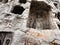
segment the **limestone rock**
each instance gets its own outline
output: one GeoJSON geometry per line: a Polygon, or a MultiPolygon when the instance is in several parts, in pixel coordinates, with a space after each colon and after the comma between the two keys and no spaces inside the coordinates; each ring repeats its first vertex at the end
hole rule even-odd
{"type": "MultiPolygon", "coordinates": [[[[29,16],[30,15],[30,8],[32,7],[30,5],[32,1],[32,0],[0,0],[0,45],[60,45],[60,29],[58,28],[57,24],[59,24],[60,25],[59,17],[57,13],[60,12],[60,0],[58,1],[58,0],[33,0],[33,1],[42,1],[42,2],[45,2],[47,5],[50,5],[52,8],[50,14],[52,15],[50,16],[51,18],[48,18],[48,21],[50,19],[54,20],[54,21],[56,25],[53,26],[57,26],[57,28],[54,29],[40,29],[38,30],[38,29],[34,29],[33,27],[32,28],[26,25],[28,25],[28,22],[30,17],[29,16]],[[57,14],[57,18],[55,16],[57,14]],[[56,4],[55,6],[54,4],[56,4]]],[[[34,6],[32,10],[34,9],[34,12],[31,13],[33,15],[32,13],[37,12],[37,13],[40,13],[38,10],[41,10],[42,8],[40,9],[39,7],[36,8],[36,11],[34,6]],[[39,9],[37,9],[37,8],[39,8],[39,9]]],[[[36,24],[32,25],[33,24],[33,22],[36,23],[36,22],[34,22],[34,19],[31,19],[29,23],[30,23],[30,25],[34,26],[36,24]],[[31,20],[32,20],[32,24],[31,24],[31,20]]],[[[44,10],[43,12],[47,13],[45,11],[47,11],[45,9],[44,6],[42,6],[44,8],[43,10],[44,10]]],[[[35,16],[35,13],[34,16],[31,16],[31,18],[35,18],[34,16],[35,16]]],[[[36,17],[39,17],[37,16],[38,14],[36,14],[36,17]]],[[[39,20],[43,18],[41,17],[39,20]]],[[[44,21],[42,21],[44,25],[44,21]]],[[[53,21],[50,21],[53,22],[53,21]]],[[[37,5],[37,4],[36,5],[37,5]]],[[[39,6],[40,6],[40,5],[39,6]]],[[[49,7],[49,6],[48,6],[49,7]]],[[[46,8],[47,9],[47,8],[46,8]]],[[[40,14],[39,15],[40,15],[40,14]]],[[[44,14],[45,15],[45,14],[44,14]]],[[[44,16],[43,17],[44,17],[44,16]]],[[[46,18],[45,18],[46,19],[46,18]]],[[[35,19],[36,20],[36,19],[35,19]]],[[[38,22],[38,21],[37,21],[38,22]]],[[[54,24],[54,23],[53,23],[54,24]]],[[[39,24],[38,24],[39,25],[39,24]]],[[[41,26],[42,27],[42,26],[41,26]]],[[[53,28],[53,27],[52,28],[53,28]]]]}

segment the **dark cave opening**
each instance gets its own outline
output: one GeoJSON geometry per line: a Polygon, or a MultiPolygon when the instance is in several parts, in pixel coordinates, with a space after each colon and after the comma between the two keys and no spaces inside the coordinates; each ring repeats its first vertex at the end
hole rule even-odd
{"type": "Polygon", "coordinates": [[[26,0],[19,0],[19,3],[26,3],[28,1],[26,0]]]}
{"type": "Polygon", "coordinates": [[[25,9],[21,6],[17,5],[15,6],[14,6],[13,10],[11,12],[15,14],[22,14],[25,9]]]}
{"type": "Polygon", "coordinates": [[[0,41],[0,45],[3,45],[1,43],[1,39],[0,41]]]}

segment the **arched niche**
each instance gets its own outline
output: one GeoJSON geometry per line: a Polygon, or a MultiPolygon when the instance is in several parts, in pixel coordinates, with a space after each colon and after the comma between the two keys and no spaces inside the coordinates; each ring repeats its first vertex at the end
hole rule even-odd
{"type": "Polygon", "coordinates": [[[49,20],[50,16],[51,6],[47,4],[43,1],[32,1],[31,3],[29,15],[27,23],[27,27],[37,29],[51,29],[50,24],[50,18],[49,20]]]}

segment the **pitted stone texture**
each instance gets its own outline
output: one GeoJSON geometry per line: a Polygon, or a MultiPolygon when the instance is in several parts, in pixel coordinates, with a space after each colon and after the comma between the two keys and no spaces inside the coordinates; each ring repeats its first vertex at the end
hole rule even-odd
{"type": "Polygon", "coordinates": [[[14,32],[14,34],[13,41],[11,45],[24,45],[25,42],[24,42],[22,38],[23,38],[25,34],[23,34],[25,33],[18,30],[14,32]]]}
{"type": "MultiPolygon", "coordinates": [[[[49,30],[41,30],[39,31],[35,29],[30,29],[27,33],[30,38],[31,36],[32,40],[28,40],[31,41],[34,39],[34,40],[38,41],[35,43],[38,43],[42,45],[44,44],[49,45],[51,44],[49,43],[53,43],[60,44],[59,41],[60,41],[60,37],[59,34],[60,36],[60,31],[58,30],[53,30],[55,31],[49,30]]],[[[34,42],[35,41],[31,42],[34,43],[34,42]]]]}
{"type": "MultiPolygon", "coordinates": [[[[5,4],[4,3],[0,2],[0,31],[5,31],[5,32],[14,32],[14,36],[13,36],[12,44],[11,45],[25,45],[25,42],[27,42],[28,41],[28,45],[30,44],[30,45],[40,45],[41,44],[41,45],[54,45],[54,44],[59,44],[60,45],[60,31],[59,30],[40,30],[39,32],[38,30],[35,29],[27,29],[26,25],[27,25],[28,16],[29,16],[29,8],[30,8],[30,3],[31,3],[31,0],[27,0],[27,2],[25,4],[18,3],[19,0],[13,0],[13,1],[10,0],[5,4]],[[13,14],[13,13],[11,13],[11,11],[15,5],[17,5],[24,7],[25,10],[24,11],[20,16],[19,14],[13,14]],[[6,15],[8,14],[9,16],[6,15]],[[24,31],[26,31],[24,32],[24,31]]],[[[53,10],[55,12],[58,11],[56,8],[54,8],[55,10],[53,10]]],[[[50,3],[50,5],[52,5],[53,8],[53,5],[51,4],[54,2],[50,3]]],[[[56,7],[54,6],[54,7],[56,7]]]]}
{"type": "Polygon", "coordinates": [[[17,29],[22,30],[23,30],[23,26],[25,30],[27,22],[27,19],[29,14],[30,2],[28,2],[24,4],[20,4],[19,5],[18,0],[16,0],[18,1],[15,0],[11,1],[5,4],[2,3],[0,6],[0,27],[1,25],[0,29],[2,30],[6,30],[7,32],[6,28],[7,29],[11,30],[9,29],[15,30],[19,30],[17,29]],[[14,6],[15,6],[18,5],[24,8],[25,8],[25,9],[21,15],[19,14],[15,14],[11,13],[11,9],[12,10],[14,6]]]}
{"type": "Polygon", "coordinates": [[[60,36],[60,31],[58,30],[52,30],[54,31],[50,30],[39,30],[41,31],[34,29],[30,28],[32,29],[27,29],[27,31],[26,32],[20,31],[18,30],[14,32],[14,37],[13,38],[12,45],[19,45],[20,44],[25,45],[23,44],[30,45],[28,44],[32,45],[36,45],[34,44],[39,45],[52,45],[57,44],[55,45],[60,45],[60,38],[59,34],[60,36]]]}

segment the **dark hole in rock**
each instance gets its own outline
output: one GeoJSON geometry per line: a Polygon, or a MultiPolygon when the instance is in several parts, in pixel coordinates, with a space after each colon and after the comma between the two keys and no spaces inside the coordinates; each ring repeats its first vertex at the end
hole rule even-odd
{"type": "Polygon", "coordinates": [[[57,9],[57,3],[54,3],[54,4],[56,7],[57,9]]]}
{"type": "Polygon", "coordinates": [[[0,45],[3,45],[1,43],[1,39],[0,41],[0,45]]]}
{"type": "Polygon", "coordinates": [[[6,41],[6,45],[7,45],[11,42],[10,41],[8,38],[6,41]]]}
{"type": "Polygon", "coordinates": [[[26,3],[28,1],[26,0],[19,0],[19,3],[26,3]]]}
{"type": "Polygon", "coordinates": [[[17,5],[15,6],[14,6],[13,10],[11,12],[15,14],[22,14],[25,9],[21,6],[17,5]]]}
{"type": "Polygon", "coordinates": [[[54,3],[55,6],[58,6],[56,5],[58,4],[54,3]]]}

